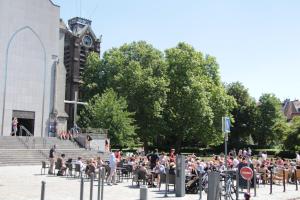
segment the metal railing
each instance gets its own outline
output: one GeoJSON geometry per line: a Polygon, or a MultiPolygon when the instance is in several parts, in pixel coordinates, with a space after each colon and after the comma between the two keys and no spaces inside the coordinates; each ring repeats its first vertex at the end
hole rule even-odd
{"type": "Polygon", "coordinates": [[[17,138],[25,145],[27,149],[34,149],[35,147],[35,139],[32,133],[29,132],[27,128],[21,125],[20,128],[20,137],[17,138]],[[24,140],[23,134],[23,130],[25,133],[25,138],[24,140]]]}

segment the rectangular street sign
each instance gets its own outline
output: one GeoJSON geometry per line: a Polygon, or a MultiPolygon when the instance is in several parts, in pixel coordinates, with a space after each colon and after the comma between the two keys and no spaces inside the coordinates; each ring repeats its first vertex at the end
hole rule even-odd
{"type": "Polygon", "coordinates": [[[224,133],[229,133],[230,131],[230,118],[228,117],[222,117],[222,128],[224,133]]]}

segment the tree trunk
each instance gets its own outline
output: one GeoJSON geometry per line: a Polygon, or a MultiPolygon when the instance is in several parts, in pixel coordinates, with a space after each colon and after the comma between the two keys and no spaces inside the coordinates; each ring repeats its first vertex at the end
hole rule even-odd
{"type": "Polygon", "coordinates": [[[177,154],[181,153],[181,149],[182,145],[183,137],[179,136],[180,137],[176,137],[175,148],[177,154]]]}
{"type": "Polygon", "coordinates": [[[147,140],[145,139],[144,138],[143,143],[145,154],[146,155],[147,155],[149,150],[149,146],[147,140]]]}

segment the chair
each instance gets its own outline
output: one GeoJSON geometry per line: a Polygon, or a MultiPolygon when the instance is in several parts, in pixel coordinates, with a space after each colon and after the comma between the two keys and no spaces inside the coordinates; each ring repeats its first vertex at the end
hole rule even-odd
{"type": "Polygon", "coordinates": [[[285,183],[288,183],[288,179],[289,179],[288,175],[288,171],[284,169],[279,169],[281,170],[276,171],[273,176],[273,181],[278,181],[278,183],[279,183],[284,180],[287,182],[285,183]]]}
{"type": "Polygon", "coordinates": [[[296,169],[296,173],[297,181],[299,181],[300,183],[300,169],[296,169]]]}
{"type": "Polygon", "coordinates": [[[56,172],[56,170],[59,170],[57,171],[61,170],[62,167],[60,162],[55,162],[55,166],[54,175],[58,174],[56,172]]]}
{"type": "Polygon", "coordinates": [[[73,174],[72,175],[73,170],[73,166],[72,163],[68,163],[66,164],[67,170],[67,174],[66,172],[67,176],[72,176],[73,174]]]}
{"type": "Polygon", "coordinates": [[[147,177],[146,171],[143,171],[137,170],[135,174],[133,175],[132,184],[132,186],[135,181],[137,184],[137,186],[139,186],[141,181],[142,183],[143,181],[144,186],[145,185],[147,177]]]}
{"type": "Polygon", "coordinates": [[[106,176],[105,180],[107,181],[108,177],[110,174],[110,170],[111,170],[109,166],[108,165],[104,165],[105,171],[105,176],[106,176]]]}
{"type": "Polygon", "coordinates": [[[169,183],[167,187],[169,192],[169,186],[172,185],[174,186],[174,192],[175,190],[176,178],[174,174],[169,174],[169,183]]]}
{"type": "Polygon", "coordinates": [[[161,174],[160,177],[160,182],[158,186],[160,192],[161,184],[164,183],[166,184],[166,174],[161,174]]]}
{"type": "Polygon", "coordinates": [[[50,167],[50,166],[46,164],[46,161],[42,161],[41,175],[42,175],[42,171],[44,171],[44,175],[46,170],[46,169],[50,167]]]}
{"type": "Polygon", "coordinates": [[[127,181],[132,177],[132,173],[133,169],[132,165],[126,165],[125,165],[123,170],[122,168],[122,179],[124,176],[127,180],[127,181]]]}
{"type": "Polygon", "coordinates": [[[265,172],[260,172],[261,176],[260,174],[260,179],[258,179],[262,181],[262,185],[263,183],[264,185],[268,183],[269,183],[270,179],[270,177],[269,173],[265,172]]]}
{"type": "Polygon", "coordinates": [[[77,173],[78,173],[78,177],[82,178],[80,177],[82,177],[81,165],[79,164],[75,164],[74,178],[75,178],[77,173]]]}

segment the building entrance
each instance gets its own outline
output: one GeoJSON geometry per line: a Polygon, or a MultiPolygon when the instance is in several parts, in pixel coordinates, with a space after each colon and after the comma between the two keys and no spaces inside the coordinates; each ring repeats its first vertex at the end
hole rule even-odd
{"type": "Polygon", "coordinates": [[[25,119],[19,118],[18,120],[19,124],[18,122],[18,127],[17,136],[22,136],[26,136],[26,131],[22,130],[21,132],[21,126],[25,127],[33,136],[34,134],[34,119],[25,119]],[[21,134],[22,131],[22,135],[21,134]]]}
{"type": "Polygon", "coordinates": [[[18,125],[17,136],[26,136],[26,131],[24,130],[21,131],[22,126],[23,127],[29,131],[32,135],[34,135],[34,131],[35,117],[35,112],[25,111],[13,111],[13,117],[16,117],[18,120],[18,125]]]}

